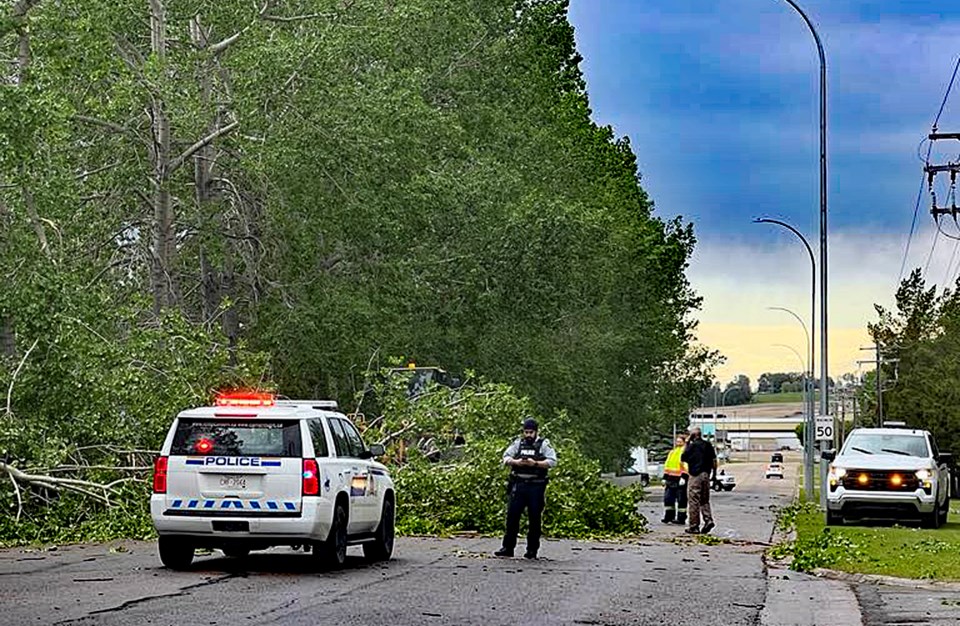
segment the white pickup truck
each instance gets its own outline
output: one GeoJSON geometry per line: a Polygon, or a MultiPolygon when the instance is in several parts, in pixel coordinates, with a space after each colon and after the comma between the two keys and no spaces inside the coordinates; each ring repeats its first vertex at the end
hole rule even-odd
{"type": "Polygon", "coordinates": [[[876,518],[881,519],[919,519],[924,526],[936,528],[945,523],[949,511],[951,455],[939,451],[932,435],[928,431],[900,428],[862,428],[851,431],[838,455],[832,451],[825,451],[822,455],[824,459],[831,462],[828,470],[826,524],[839,525],[850,519],[876,518]]]}

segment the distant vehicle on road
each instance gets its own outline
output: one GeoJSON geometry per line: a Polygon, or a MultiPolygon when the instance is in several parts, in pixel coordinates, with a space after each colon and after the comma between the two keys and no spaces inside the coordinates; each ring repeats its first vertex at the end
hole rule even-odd
{"type": "Polygon", "coordinates": [[[952,455],[939,452],[931,432],[923,430],[896,428],[860,428],[851,431],[838,455],[833,451],[826,451],[821,455],[829,462],[826,520],[827,525],[841,525],[848,519],[877,518],[881,519],[920,518],[922,525],[936,529],[945,522],[949,513],[950,469],[952,455]]]}
{"type": "Polygon", "coordinates": [[[774,478],[784,479],[784,466],[780,463],[770,463],[767,467],[765,473],[765,479],[774,478]]]}
{"type": "Polygon", "coordinates": [[[720,469],[712,482],[712,488],[716,491],[731,491],[735,488],[736,482],[735,477],[724,469],[720,469]]]}

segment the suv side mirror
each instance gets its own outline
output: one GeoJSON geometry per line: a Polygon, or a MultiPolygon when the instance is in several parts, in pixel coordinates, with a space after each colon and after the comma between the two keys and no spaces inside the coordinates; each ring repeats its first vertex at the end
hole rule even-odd
{"type": "Polygon", "coordinates": [[[369,453],[369,458],[379,457],[385,455],[385,447],[381,444],[371,444],[365,452],[369,453]]]}
{"type": "Polygon", "coordinates": [[[836,450],[823,450],[821,453],[821,459],[827,461],[831,461],[835,460],[836,456],[836,450]]]}

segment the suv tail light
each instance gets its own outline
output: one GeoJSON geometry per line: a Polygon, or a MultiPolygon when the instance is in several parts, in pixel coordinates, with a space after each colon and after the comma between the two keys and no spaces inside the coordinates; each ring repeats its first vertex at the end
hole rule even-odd
{"type": "Polygon", "coordinates": [[[302,495],[319,495],[319,486],[318,465],[315,459],[304,459],[302,466],[302,495]]]}
{"type": "Polygon", "coordinates": [[[155,459],[153,479],[153,493],[164,494],[167,492],[167,479],[168,457],[162,456],[155,459]]]}

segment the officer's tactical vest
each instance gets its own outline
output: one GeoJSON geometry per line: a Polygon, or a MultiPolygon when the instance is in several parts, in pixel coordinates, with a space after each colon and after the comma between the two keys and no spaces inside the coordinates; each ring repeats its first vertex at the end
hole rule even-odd
{"type": "MultiPolygon", "coordinates": [[[[521,438],[518,450],[514,457],[516,459],[532,459],[536,461],[542,461],[546,459],[541,450],[543,439],[538,437],[533,443],[527,443],[526,438],[521,438]]],[[[523,467],[513,466],[511,469],[511,476],[518,480],[524,481],[545,480],[547,477],[548,469],[539,467],[523,467]]]]}

